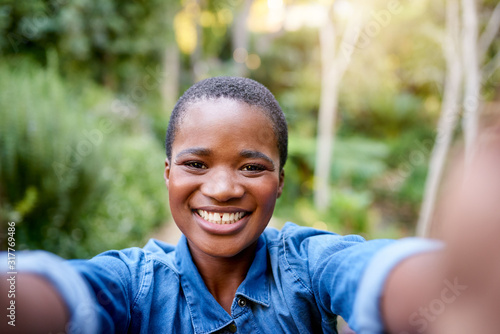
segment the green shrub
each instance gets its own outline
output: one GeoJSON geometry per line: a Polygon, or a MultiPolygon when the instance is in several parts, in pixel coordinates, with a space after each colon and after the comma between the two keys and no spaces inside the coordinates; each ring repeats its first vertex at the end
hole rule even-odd
{"type": "Polygon", "coordinates": [[[390,168],[386,174],[380,178],[375,191],[380,205],[386,208],[386,211],[390,212],[391,220],[398,223],[402,227],[412,230],[416,222],[424,194],[424,188],[427,176],[429,160],[434,143],[434,135],[429,128],[420,127],[416,127],[390,143],[390,152],[386,160],[387,164],[390,168]]]}
{"type": "Polygon", "coordinates": [[[330,207],[326,212],[317,212],[313,205],[313,185],[316,142],[314,138],[303,138],[291,134],[289,142],[289,161],[285,167],[285,185],[282,197],[278,200],[275,215],[280,221],[291,220],[297,223],[322,228],[326,228],[339,233],[367,233],[371,231],[376,219],[374,204],[376,199],[371,184],[386,171],[388,167],[385,161],[389,152],[388,145],[382,141],[362,137],[336,138],[331,174],[330,207]]]}
{"type": "Polygon", "coordinates": [[[166,192],[162,177],[163,150],[144,125],[141,113],[125,115],[111,111],[114,101],[110,93],[89,83],[72,84],[64,81],[53,70],[42,70],[23,59],[0,65],[0,175],[0,209],[1,233],[7,230],[4,225],[8,221],[17,221],[16,238],[17,248],[41,248],[66,257],[89,257],[103,250],[142,244],[153,228],[166,220],[167,208],[166,192]]]}

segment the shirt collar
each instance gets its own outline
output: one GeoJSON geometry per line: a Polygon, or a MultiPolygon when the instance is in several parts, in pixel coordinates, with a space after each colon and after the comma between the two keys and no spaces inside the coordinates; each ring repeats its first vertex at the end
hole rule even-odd
{"type": "MultiPolygon", "coordinates": [[[[175,257],[179,272],[181,284],[190,312],[194,329],[197,334],[214,332],[228,325],[233,322],[233,318],[229,315],[215,299],[208,290],[192,259],[185,236],[183,234],[176,248],[175,257]]],[[[269,306],[269,288],[267,276],[267,250],[265,238],[260,236],[258,240],[255,257],[245,279],[237,290],[236,296],[243,296],[249,300],[267,307],[269,306]]]]}
{"type": "Polygon", "coordinates": [[[256,303],[269,307],[269,287],[267,273],[267,247],[265,238],[261,235],[257,243],[256,252],[255,257],[244,280],[237,290],[236,294],[244,297],[256,303]]]}

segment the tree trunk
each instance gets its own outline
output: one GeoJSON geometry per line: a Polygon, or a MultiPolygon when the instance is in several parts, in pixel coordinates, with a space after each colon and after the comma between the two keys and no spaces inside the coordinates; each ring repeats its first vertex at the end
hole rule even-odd
{"type": "Polygon", "coordinates": [[[429,170],[425,187],[425,192],[417,228],[417,235],[422,236],[429,236],[431,229],[431,223],[434,211],[434,207],[439,186],[445,163],[449,150],[458,118],[460,107],[460,102],[462,82],[462,66],[460,56],[460,43],[459,39],[460,31],[458,18],[459,16],[459,5],[457,0],[448,0],[446,11],[446,35],[444,45],[444,53],[447,65],[444,91],[441,115],[439,121],[435,145],[431,154],[429,170]]]}
{"type": "Polygon", "coordinates": [[[337,85],[338,70],[335,65],[336,38],[335,27],[332,21],[327,19],[327,23],[319,29],[321,59],[322,63],[321,80],[321,96],[318,120],[317,147],[314,186],[315,191],[314,198],[316,209],[323,210],[329,206],[329,178],[333,145],[334,124],[336,115],[338,99],[338,83],[337,85]]]}
{"type": "Polygon", "coordinates": [[[339,89],[341,80],[350,63],[352,54],[358,40],[362,17],[362,13],[358,13],[351,17],[343,33],[341,41],[337,49],[337,37],[335,25],[331,17],[319,31],[321,59],[322,66],[321,75],[321,95],[318,119],[316,151],[316,160],[314,180],[314,199],[315,207],[319,210],[324,210],[328,208],[330,200],[329,196],[330,192],[329,179],[335,140],[335,123],[337,115],[339,89]]]}
{"type": "MultiPolygon", "coordinates": [[[[232,39],[233,51],[239,48],[241,48],[248,51],[249,41],[249,34],[247,26],[247,20],[253,0],[244,0],[240,10],[237,12],[232,28],[232,39]]],[[[248,70],[245,63],[235,63],[235,75],[243,77],[248,75],[248,70]]]]}
{"type": "Polygon", "coordinates": [[[179,50],[175,42],[174,42],[167,46],[164,55],[163,64],[164,74],[164,78],[162,82],[161,93],[163,102],[163,106],[165,110],[170,111],[173,107],[178,98],[179,90],[179,83],[180,57],[179,50]]]}
{"type": "Polygon", "coordinates": [[[463,23],[462,40],[462,46],[464,70],[464,96],[463,100],[464,112],[462,122],[462,126],[464,131],[466,155],[468,161],[471,157],[471,150],[477,135],[479,119],[480,97],[481,77],[478,56],[478,18],[476,0],[462,0],[462,19],[463,23]]]}
{"type": "Polygon", "coordinates": [[[500,55],[497,56],[481,70],[480,65],[500,28],[500,4],[497,4],[480,39],[479,34],[478,14],[476,0],[461,0],[462,24],[461,29],[458,19],[460,11],[460,7],[457,0],[447,0],[447,39],[445,45],[445,55],[447,66],[447,72],[441,117],[439,122],[438,135],[431,157],[423,204],[421,209],[417,232],[420,236],[428,236],[431,230],[431,224],[436,196],[440,182],[442,173],[458,117],[460,98],[463,102],[464,114],[462,120],[466,154],[466,160],[470,161],[473,154],[472,149],[477,136],[481,101],[481,87],[483,78],[489,78],[500,64],[500,55]],[[461,99],[461,91],[463,87],[463,96],[461,99]]]}

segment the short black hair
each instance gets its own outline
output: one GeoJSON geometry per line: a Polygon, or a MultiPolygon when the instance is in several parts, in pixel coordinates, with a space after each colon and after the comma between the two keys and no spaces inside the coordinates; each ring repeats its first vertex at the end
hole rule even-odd
{"type": "Polygon", "coordinates": [[[284,114],[273,94],[263,85],[251,79],[239,77],[226,77],[222,76],[210,78],[200,81],[189,88],[178,100],[172,112],[169,122],[167,131],[165,144],[167,157],[171,162],[172,147],[176,132],[179,124],[189,105],[204,100],[212,100],[223,98],[234,100],[246,103],[251,106],[259,107],[264,114],[271,120],[278,147],[280,159],[280,171],[284,166],[287,159],[288,135],[288,131],[286,119],[284,114]]]}

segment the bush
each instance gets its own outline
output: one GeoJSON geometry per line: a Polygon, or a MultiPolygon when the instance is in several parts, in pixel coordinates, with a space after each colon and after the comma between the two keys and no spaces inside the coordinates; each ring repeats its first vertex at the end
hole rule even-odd
{"type": "Polygon", "coordinates": [[[306,139],[291,134],[289,144],[289,161],[285,167],[285,185],[282,197],[277,202],[275,217],[279,220],[292,220],[297,223],[322,228],[326,228],[339,233],[369,233],[377,222],[374,205],[376,198],[371,186],[374,180],[385,172],[388,168],[385,160],[389,153],[388,145],[381,141],[362,137],[336,138],[333,162],[330,172],[332,186],[330,192],[331,200],[329,209],[324,212],[318,212],[313,205],[313,185],[316,143],[313,138],[306,139]]]}
{"type": "Polygon", "coordinates": [[[16,221],[16,248],[41,248],[65,257],[88,257],[107,249],[124,247],[143,243],[153,228],[166,220],[167,210],[166,190],[162,178],[164,153],[161,147],[143,125],[140,114],[126,116],[110,112],[113,101],[112,94],[89,83],[70,83],[63,81],[54,70],[43,70],[24,60],[0,65],[0,138],[0,208],[1,234],[6,232],[6,221],[16,221]]]}

